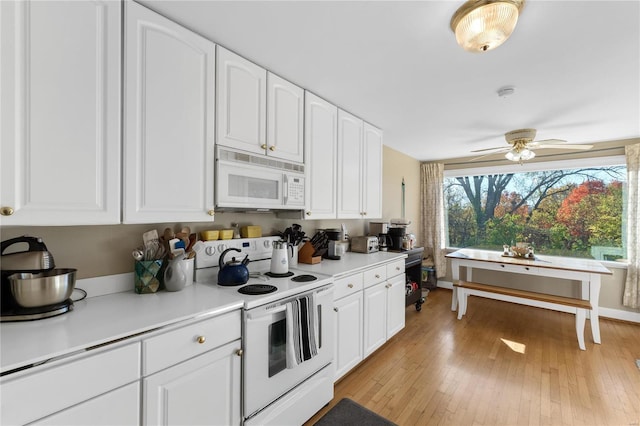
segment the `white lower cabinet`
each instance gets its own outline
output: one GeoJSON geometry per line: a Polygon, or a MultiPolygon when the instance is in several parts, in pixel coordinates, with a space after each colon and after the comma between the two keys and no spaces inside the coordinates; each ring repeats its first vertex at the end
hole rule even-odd
{"type": "Polygon", "coordinates": [[[139,381],[128,385],[62,411],[53,415],[37,421],[33,424],[44,425],[55,425],[78,426],[94,425],[107,426],[118,425],[122,426],[129,425],[139,425],[140,413],[139,399],[140,397],[140,386],[139,381]]]}
{"type": "Polygon", "coordinates": [[[241,362],[241,312],[237,310],[232,312],[172,329],[143,340],[142,372],[143,370],[142,423],[146,425],[194,425],[198,424],[221,425],[239,425],[241,421],[241,378],[240,374],[241,362]]]}
{"type": "Polygon", "coordinates": [[[360,272],[334,281],[334,309],[336,313],[335,327],[335,351],[334,364],[335,368],[334,381],[338,380],[370,355],[404,327],[405,321],[405,310],[404,287],[405,282],[404,259],[372,267],[360,272]]]}
{"type": "Polygon", "coordinates": [[[143,380],[143,425],[240,425],[240,369],[241,359],[238,353],[241,341],[238,340],[152,375],[143,380]]]}
{"type": "Polygon", "coordinates": [[[351,295],[335,301],[334,305],[334,309],[336,313],[335,330],[336,341],[334,361],[335,369],[334,380],[337,380],[363,360],[362,335],[363,337],[363,296],[361,290],[351,295]]]}
{"type": "Polygon", "coordinates": [[[27,424],[33,422],[49,424],[139,424],[139,414],[140,343],[133,343],[116,349],[97,351],[90,351],[58,361],[32,368],[3,377],[0,382],[2,393],[0,415],[0,424],[7,425],[27,424]],[[119,404],[114,406],[112,402],[119,404]]]}
{"type": "Polygon", "coordinates": [[[387,338],[387,326],[386,322],[387,314],[387,282],[382,282],[364,290],[364,353],[365,357],[372,353],[386,342],[387,338]]]}

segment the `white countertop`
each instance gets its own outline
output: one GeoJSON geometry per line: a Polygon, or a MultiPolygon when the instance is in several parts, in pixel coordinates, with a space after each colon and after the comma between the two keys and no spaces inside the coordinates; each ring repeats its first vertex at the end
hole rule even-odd
{"type": "Polygon", "coordinates": [[[17,322],[4,322],[0,324],[0,371],[4,372],[66,354],[70,354],[86,348],[145,332],[182,321],[203,317],[219,315],[242,307],[242,300],[216,291],[215,286],[204,284],[193,284],[178,292],[159,291],[153,294],[137,294],[133,291],[117,293],[91,298],[75,302],[73,311],[54,317],[35,321],[17,322]]]}
{"type": "Polygon", "coordinates": [[[378,252],[367,254],[347,252],[338,260],[323,259],[320,263],[312,265],[310,264],[298,263],[294,268],[312,273],[316,273],[328,275],[338,278],[358,272],[365,269],[396,260],[407,258],[407,253],[397,252],[378,252]]]}
{"type": "MultiPolygon", "coordinates": [[[[73,311],[51,318],[27,322],[0,323],[0,372],[4,372],[57,357],[73,353],[94,346],[135,335],[184,321],[218,315],[243,307],[242,299],[227,292],[219,291],[215,284],[196,283],[178,292],[159,291],[153,294],[136,294],[133,290],[88,298],[75,303],[73,311]]],[[[324,274],[339,278],[371,267],[407,257],[404,253],[381,252],[369,254],[353,253],[344,253],[340,261],[323,259],[321,263],[313,265],[299,263],[295,268],[310,273],[324,274]]]]}

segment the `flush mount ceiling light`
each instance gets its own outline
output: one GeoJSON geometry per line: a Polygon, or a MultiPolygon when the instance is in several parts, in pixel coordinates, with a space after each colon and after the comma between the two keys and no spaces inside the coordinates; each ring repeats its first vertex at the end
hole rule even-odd
{"type": "Polygon", "coordinates": [[[525,0],[468,0],[456,11],[451,20],[450,25],[456,37],[457,42],[463,49],[473,52],[482,52],[496,48],[506,41],[515,28],[519,14],[523,7],[525,0]]]}

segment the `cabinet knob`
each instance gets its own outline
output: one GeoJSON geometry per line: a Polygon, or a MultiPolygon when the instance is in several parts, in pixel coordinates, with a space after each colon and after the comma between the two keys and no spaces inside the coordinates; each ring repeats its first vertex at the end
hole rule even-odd
{"type": "Polygon", "coordinates": [[[401,268],[397,266],[396,269],[398,271],[402,270],[401,269],[401,268]]]}
{"type": "Polygon", "coordinates": [[[362,215],[365,216],[368,214],[366,212],[362,212],[362,215]]]}
{"type": "Polygon", "coordinates": [[[390,288],[393,286],[391,284],[387,284],[386,287],[386,288],[390,288]]]}
{"type": "Polygon", "coordinates": [[[349,288],[353,288],[355,286],[351,283],[349,283],[348,286],[349,288]]]}
{"type": "Polygon", "coordinates": [[[215,215],[215,211],[213,210],[208,210],[207,213],[208,215],[213,216],[215,215]]]}
{"type": "Polygon", "coordinates": [[[272,146],[269,147],[270,152],[271,151],[275,151],[276,149],[276,147],[272,145],[272,146]]]}
{"type": "Polygon", "coordinates": [[[336,307],[333,308],[335,312],[338,312],[338,308],[336,307]]]}
{"type": "Polygon", "coordinates": [[[243,354],[243,349],[239,349],[236,351],[236,355],[238,356],[242,356],[243,354]]]}
{"type": "Polygon", "coordinates": [[[377,279],[381,278],[380,277],[380,275],[376,274],[375,277],[377,279]]]}
{"type": "Polygon", "coordinates": [[[9,216],[13,215],[14,211],[15,210],[11,207],[6,206],[0,208],[0,215],[5,216],[9,216]]]}
{"type": "Polygon", "coordinates": [[[196,339],[199,344],[204,344],[206,341],[206,337],[204,336],[198,336],[197,339],[196,339]]]}
{"type": "Polygon", "coordinates": [[[307,216],[311,216],[312,212],[311,214],[311,211],[307,211],[306,214],[307,216]]]}
{"type": "Polygon", "coordinates": [[[267,145],[266,144],[262,144],[261,147],[263,149],[267,149],[267,145]]]}

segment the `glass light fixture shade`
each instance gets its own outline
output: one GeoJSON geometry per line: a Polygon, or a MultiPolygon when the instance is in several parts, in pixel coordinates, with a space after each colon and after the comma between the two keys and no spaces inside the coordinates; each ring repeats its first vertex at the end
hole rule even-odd
{"type": "Polygon", "coordinates": [[[473,52],[481,52],[494,49],[504,43],[512,33],[517,23],[519,13],[525,0],[469,0],[456,11],[451,21],[451,27],[455,34],[457,42],[463,49],[473,52]]]}
{"type": "Polygon", "coordinates": [[[507,152],[505,155],[506,158],[511,161],[518,162],[526,161],[535,158],[535,152],[525,148],[518,152],[517,150],[513,149],[507,152]]]}

